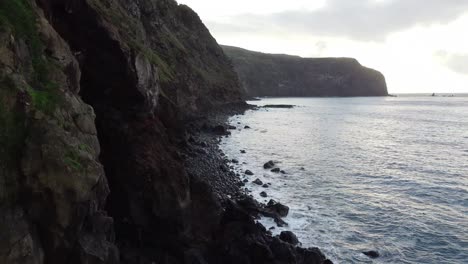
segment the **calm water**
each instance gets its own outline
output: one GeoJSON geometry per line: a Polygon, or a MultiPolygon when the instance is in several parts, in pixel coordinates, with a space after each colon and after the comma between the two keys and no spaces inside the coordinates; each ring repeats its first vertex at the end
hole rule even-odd
{"type": "MultiPolygon", "coordinates": [[[[294,231],[305,247],[318,246],[336,263],[468,263],[468,98],[399,97],[395,98],[279,98],[250,102],[254,104],[292,104],[298,107],[291,109],[264,109],[248,112],[243,116],[236,116],[231,119],[232,124],[240,128],[249,125],[252,129],[235,130],[231,137],[222,140],[222,148],[228,156],[239,160],[238,171],[248,169],[254,172],[255,176],[247,176],[250,181],[258,178],[272,185],[268,189],[256,186],[249,182],[246,186],[260,202],[272,198],[286,204],[291,208],[289,216],[285,219],[290,225],[286,228],[275,228],[274,234],[286,229],[294,231]],[[287,175],[276,174],[262,168],[262,164],[269,160],[276,160],[287,175]],[[378,250],[382,257],[372,260],[360,253],[366,250],[378,250]],[[259,197],[260,191],[267,191],[268,199],[259,197]],[[241,149],[246,150],[247,154],[240,154],[241,149]]],[[[262,219],[262,223],[268,228],[275,225],[270,219],[262,219]]]]}

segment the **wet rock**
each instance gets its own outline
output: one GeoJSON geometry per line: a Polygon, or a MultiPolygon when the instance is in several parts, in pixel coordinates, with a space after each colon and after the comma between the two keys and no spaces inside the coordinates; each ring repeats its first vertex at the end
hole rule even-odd
{"type": "Polygon", "coordinates": [[[228,131],[227,130],[225,127],[221,125],[216,125],[218,126],[213,127],[212,132],[216,134],[217,135],[229,135],[232,133],[228,131]]]}
{"type": "Polygon", "coordinates": [[[267,162],[263,165],[264,169],[270,169],[274,167],[275,165],[274,161],[271,160],[267,162]]]}
{"type": "Polygon", "coordinates": [[[271,172],[278,173],[280,172],[280,168],[275,168],[271,170],[271,172]]]}
{"type": "Polygon", "coordinates": [[[268,196],[266,192],[264,191],[263,190],[260,194],[261,197],[267,197],[268,196]]]}
{"type": "Polygon", "coordinates": [[[292,108],[295,106],[293,105],[280,104],[276,105],[264,105],[263,108],[292,108]]]}
{"type": "Polygon", "coordinates": [[[205,142],[200,142],[200,146],[204,148],[208,147],[208,144],[205,142]]]}
{"type": "Polygon", "coordinates": [[[240,162],[236,159],[232,159],[231,162],[237,164],[240,162]]]}
{"type": "Polygon", "coordinates": [[[286,217],[288,215],[289,211],[289,207],[277,202],[273,200],[270,200],[267,205],[266,208],[276,213],[280,216],[282,217],[286,217]]]}
{"type": "Polygon", "coordinates": [[[282,231],[279,236],[280,239],[285,242],[289,243],[293,245],[297,245],[299,242],[299,241],[296,235],[290,231],[282,231]]]}
{"type": "Polygon", "coordinates": [[[230,125],[229,124],[228,129],[233,130],[237,129],[236,128],[235,126],[230,125]]]}
{"type": "Polygon", "coordinates": [[[306,169],[303,167],[301,167],[300,170],[304,171],[306,169]]]}
{"type": "Polygon", "coordinates": [[[244,129],[250,129],[252,127],[248,126],[244,126],[244,129]]]}
{"type": "Polygon", "coordinates": [[[244,150],[240,150],[240,153],[245,154],[247,152],[244,150]]]}
{"type": "Polygon", "coordinates": [[[253,183],[259,185],[263,185],[263,182],[259,179],[257,177],[257,179],[253,181],[253,183]]]}
{"type": "Polygon", "coordinates": [[[381,255],[376,251],[373,250],[369,251],[362,252],[363,254],[371,258],[377,258],[381,255]]]}
{"type": "Polygon", "coordinates": [[[247,170],[246,169],[245,174],[250,176],[255,174],[251,171],[249,170],[247,170]]]}
{"type": "Polygon", "coordinates": [[[268,188],[270,186],[267,184],[263,184],[262,188],[263,187],[264,188],[268,188]]]}
{"type": "Polygon", "coordinates": [[[274,217],[274,221],[277,225],[279,227],[283,227],[288,226],[288,222],[287,224],[285,221],[278,217],[274,217]]]}
{"type": "Polygon", "coordinates": [[[245,183],[249,182],[248,179],[244,179],[243,182],[245,183]]]}

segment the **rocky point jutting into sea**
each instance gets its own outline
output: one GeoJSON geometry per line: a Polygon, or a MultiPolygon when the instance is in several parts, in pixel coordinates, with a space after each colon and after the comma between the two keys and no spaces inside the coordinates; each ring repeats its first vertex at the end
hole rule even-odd
{"type": "Polygon", "coordinates": [[[241,182],[227,165],[226,159],[218,148],[219,136],[230,134],[225,123],[226,117],[249,108],[244,102],[245,94],[228,59],[199,18],[191,9],[172,0],[142,0],[136,1],[114,0],[5,0],[0,3],[0,263],[249,263],[330,263],[318,248],[302,249],[288,239],[273,236],[255,220],[260,214],[272,217],[279,223],[287,207],[273,201],[268,205],[260,204],[240,190],[241,182]]]}
{"type": "Polygon", "coordinates": [[[231,46],[221,46],[232,61],[244,89],[249,96],[304,97],[342,97],[365,96],[388,96],[386,81],[383,74],[375,70],[362,66],[356,59],[350,58],[303,58],[295,56],[280,54],[269,54],[251,51],[231,46]]]}

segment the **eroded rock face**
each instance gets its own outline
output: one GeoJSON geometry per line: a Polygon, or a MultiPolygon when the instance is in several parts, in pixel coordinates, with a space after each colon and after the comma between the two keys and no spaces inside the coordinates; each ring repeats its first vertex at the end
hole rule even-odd
{"type": "MultiPolygon", "coordinates": [[[[228,174],[227,169],[216,172],[218,186],[210,186],[209,176],[190,174],[183,161],[186,154],[198,155],[184,143],[186,133],[184,120],[201,115],[207,108],[240,101],[243,96],[236,75],[219,46],[192,10],[171,0],[141,0],[137,1],[115,0],[17,0],[11,7],[0,1],[0,8],[14,8],[9,16],[0,18],[0,142],[3,147],[0,152],[0,263],[170,263],[217,263],[218,258],[234,263],[238,256],[248,251],[250,263],[266,263],[275,258],[272,239],[261,226],[256,225],[251,215],[233,209],[235,215],[230,218],[231,211],[223,207],[218,196],[226,186],[221,175],[228,174]],[[228,237],[230,225],[247,230],[237,241],[228,237]],[[218,249],[230,247],[237,252],[218,256],[218,249]],[[14,24],[17,18],[27,23],[25,27],[14,24]]],[[[305,255],[300,251],[279,244],[295,256],[298,264],[305,255]]],[[[316,258],[320,261],[325,257],[317,252],[316,258]]],[[[204,148],[214,148],[205,143],[204,148]]],[[[198,151],[203,156],[207,151],[198,151]]],[[[282,260],[273,263],[288,263],[282,260]]]]}
{"type": "Polygon", "coordinates": [[[109,190],[103,168],[99,161],[100,147],[94,124],[94,110],[84,103],[79,96],[81,72],[77,61],[66,43],[48,22],[43,13],[32,1],[19,1],[10,11],[11,15],[24,20],[23,28],[17,26],[15,21],[7,17],[8,24],[1,29],[0,34],[1,38],[10,38],[9,45],[0,45],[0,74],[3,80],[1,87],[1,100],[11,102],[2,106],[10,109],[2,109],[2,145],[13,138],[19,143],[9,150],[17,155],[8,161],[2,156],[1,177],[12,184],[8,186],[10,195],[2,197],[0,207],[3,222],[0,226],[3,241],[7,241],[7,245],[1,245],[0,263],[66,263],[71,256],[75,256],[74,263],[81,263],[99,260],[103,263],[119,258],[117,249],[113,244],[113,221],[104,210],[105,203],[109,190]],[[7,114],[18,116],[15,123],[7,122],[11,117],[7,114]],[[21,32],[27,29],[31,32],[21,32]]]}
{"type": "Polygon", "coordinates": [[[227,46],[223,46],[223,50],[231,59],[243,86],[249,96],[278,96],[319,97],[336,96],[340,97],[357,96],[388,96],[385,78],[383,74],[373,69],[367,68],[361,65],[357,60],[350,58],[303,58],[296,56],[269,54],[250,51],[239,48],[227,46]]]}

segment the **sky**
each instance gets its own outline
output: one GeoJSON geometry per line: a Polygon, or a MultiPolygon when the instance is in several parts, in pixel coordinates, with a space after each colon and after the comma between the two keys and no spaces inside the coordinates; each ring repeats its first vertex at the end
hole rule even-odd
{"type": "Polygon", "coordinates": [[[390,93],[468,93],[468,0],[287,0],[211,0],[178,0],[179,3],[188,5],[197,12],[219,44],[236,46],[260,52],[298,55],[304,57],[352,57],[358,59],[362,65],[379,70],[385,75],[390,93]]]}

